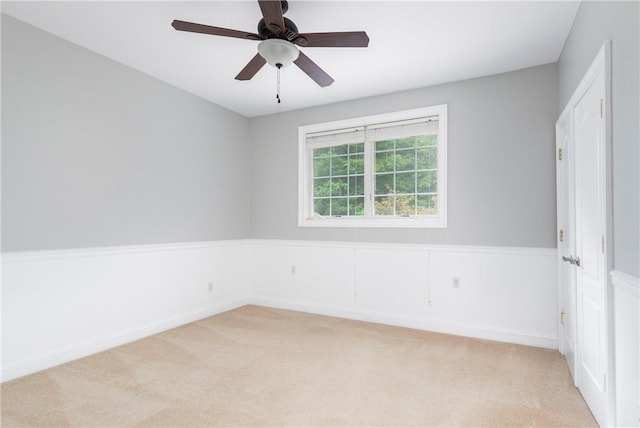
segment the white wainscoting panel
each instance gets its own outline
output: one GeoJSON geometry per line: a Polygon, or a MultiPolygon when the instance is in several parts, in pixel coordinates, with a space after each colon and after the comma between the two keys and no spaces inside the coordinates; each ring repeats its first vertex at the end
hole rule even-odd
{"type": "Polygon", "coordinates": [[[247,270],[248,248],[245,241],[216,242],[46,251],[2,254],[2,380],[9,380],[147,336],[246,304],[248,300],[247,270]]]}
{"type": "Polygon", "coordinates": [[[2,380],[9,380],[250,303],[281,308],[461,335],[557,349],[555,249],[508,248],[256,240],[233,241],[49,251],[2,254],[2,380]],[[460,288],[451,287],[453,276],[460,280],[460,288]]]}
{"type": "Polygon", "coordinates": [[[557,349],[557,289],[555,249],[376,244],[254,240],[251,246],[253,273],[250,281],[252,302],[262,305],[481,338],[557,349]],[[460,278],[460,288],[453,288],[453,277],[460,278]]]}
{"type": "Polygon", "coordinates": [[[612,271],[610,275],[614,291],[614,322],[615,334],[614,338],[616,378],[616,425],[625,427],[640,426],[640,320],[639,316],[640,308],[640,279],[617,271],[612,271]]]}

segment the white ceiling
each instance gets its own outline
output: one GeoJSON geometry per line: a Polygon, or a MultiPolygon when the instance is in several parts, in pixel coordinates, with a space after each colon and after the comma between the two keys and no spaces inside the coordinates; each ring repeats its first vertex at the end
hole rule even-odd
{"type": "Polygon", "coordinates": [[[233,78],[257,52],[257,42],[246,40],[176,31],[169,24],[176,19],[253,32],[261,15],[257,0],[230,1],[141,1],[71,1],[1,1],[2,12],[113,59],[248,117],[297,109],[500,73],[557,61],[578,9],[579,2],[551,1],[454,2],[450,1],[290,1],[287,17],[295,22],[300,32],[366,31],[370,38],[369,48],[301,48],[305,53],[335,79],[335,84],[322,89],[294,65],[281,70],[281,104],[276,103],[276,70],[267,65],[250,81],[243,83],[233,78]]]}

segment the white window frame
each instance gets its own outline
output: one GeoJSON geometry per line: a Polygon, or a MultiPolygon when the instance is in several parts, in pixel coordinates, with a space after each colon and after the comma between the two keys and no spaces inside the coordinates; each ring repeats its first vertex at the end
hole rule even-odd
{"type": "MultiPolygon", "coordinates": [[[[427,107],[377,115],[303,126],[299,126],[298,139],[298,155],[299,165],[298,182],[299,186],[298,193],[298,227],[338,227],[361,228],[447,228],[447,104],[427,107]],[[437,176],[438,182],[438,214],[427,216],[399,216],[389,217],[385,216],[373,217],[365,201],[365,216],[351,217],[316,217],[312,211],[313,203],[313,149],[307,149],[307,135],[311,134],[350,128],[359,128],[374,125],[423,118],[437,116],[439,121],[437,158],[438,168],[437,176]]],[[[365,161],[369,166],[369,175],[365,174],[365,200],[373,198],[372,182],[373,178],[373,151],[365,149],[365,161]]],[[[367,138],[365,145],[372,144],[367,138]]]]}

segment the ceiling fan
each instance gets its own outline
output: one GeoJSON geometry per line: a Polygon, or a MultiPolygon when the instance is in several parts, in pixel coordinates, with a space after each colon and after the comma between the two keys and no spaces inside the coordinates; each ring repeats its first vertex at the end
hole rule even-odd
{"type": "Polygon", "coordinates": [[[288,0],[258,0],[263,17],[258,23],[258,34],[248,32],[177,20],[172,21],[172,25],[176,30],[259,41],[258,52],[240,72],[234,79],[241,80],[249,80],[267,63],[277,68],[281,68],[293,63],[303,71],[321,87],[330,86],[334,81],[330,76],[301,51],[297,47],[368,47],[369,39],[365,31],[341,32],[309,33],[299,33],[297,28],[293,21],[283,16],[288,11],[288,0]]]}

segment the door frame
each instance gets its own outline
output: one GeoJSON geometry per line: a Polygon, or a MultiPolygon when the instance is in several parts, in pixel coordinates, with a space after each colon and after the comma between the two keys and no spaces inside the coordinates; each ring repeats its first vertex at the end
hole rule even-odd
{"type": "Polygon", "coordinates": [[[556,258],[558,289],[558,338],[559,352],[565,356],[575,386],[578,386],[577,378],[578,374],[577,369],[578,353],[576,336],[577,332],[575,324],[577,317],[577,294],[575,273],[568,274],[567,264],[563,260],[561,256],[575,254],[575,225],[569,219],[575,217],[575,200],[570,197],[575,192],[573,156],[574,147],[572,130],[573,126],[572,117],[567,106],[556,123],[556,181],[557,203],[557,242],[558,250],[556,258]]]}
{"type": "MultiPolygon", "coordinates": [[[[567,158],[571,165],[564,164],[564,168],[570,167],[571,181],[575,184],[575,157],[576,143],[573,137],[574,121],[573,110],[593,83],[595,79],[603,77],[604,81],[603,115],[604,137],[603,163],[604,175],[598,177],[599,185],[604,187],[605,193],[603,212],[605,217],[603,234],[605,242],[604,250],[606,290],[604,307],[606,371],[605,415],[607,419],[604,424],[615,427],[615,373],[613,309],[613,290],[610,276],[613,266],[612,202],[612,182],[611,115],[611,40],[606,40],[561,114],[556,124],[556,130],[563,125],[563,121],[569,121],[570,136],[568,142],[570,152],[567,158]]],[[[565,304],[563,294],[566,286],[560,266],[562,262],[559,244],[558,259],[558,296],[560,309],[565,304]]],[[[558,320],[559,342],[559,348],[561,352],[565,352],[564,345],[565,337],[562,324],[558,320]]],[[[574,338],[576,365],[579,360],[581,342],[578,334],[574,338]]],[[[569,185],[567,197],[575,201],[575,186],[569,185]]],[[[577,324],[579,317],[577,313],[573,313],[573,324],[578,332],[577,324]]],[[[579,389],[580,379],[576,369],[576,376],[574,380],[579,389]]],[[[557,207],[559,221],[561,216],[560,207],[557,207]]]]}

